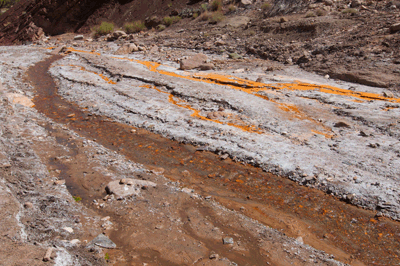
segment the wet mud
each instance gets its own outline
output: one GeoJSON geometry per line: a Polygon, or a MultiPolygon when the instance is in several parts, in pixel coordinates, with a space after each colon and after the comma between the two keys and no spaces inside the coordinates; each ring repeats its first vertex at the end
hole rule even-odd
{"type": "MultiPolygon", "coordinates": [[[[115,122],[106,117],[94,115],[59,96],[56,85],[48,71],[51,64],[63,57],[53,56],[30,68],[27,73],[27,78],[35,88],[37,94],[34,100],[36,109],[55,121],[64,124],[83,137],[97,142],[105,147],[115,151],[133,161],[142,164],[149,169],[162,167],[165,171],[164,176],[187,187],[193,188],[199,194],[209,196],[229,209],[242,213],[270,227],[280,230],[289,237],[302,237],[305,244],[334,255],[337,260],[354,265],[395,265],[400,263],[400,224],[385,217],[376,217],[374,212],[365,210],[346,203],[320,191],[302,186],[285,178],[266,173],[262,169],[236,162],[228,158],[224,160],[217,154],[209,152],[202,147],[197,147],[170,140],[148,131],[115,122]]],[[[93,197],[94,192],[82,186],[76,178],[66,176],[68,186],[72,195],[81,194],[85,204],[89,206],[89,196],[93,197]]],[[[112,237],[122,244],[120,232],[115,232],[112,237]]],[[[123,217],[117,217],[120,224],[130,225],[123,217]]],[[[105,192],[99,189],[97,197],[104,196],[105,192]]],[[[166,262],[159,262],[164,265],[173,265],[166,262]]],[[[150,252],[147,256],[155,256],[150,252]]]]}

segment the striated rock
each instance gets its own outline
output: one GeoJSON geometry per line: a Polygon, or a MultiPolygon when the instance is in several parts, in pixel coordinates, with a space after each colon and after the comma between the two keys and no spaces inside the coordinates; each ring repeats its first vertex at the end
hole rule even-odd
{"type": "Polygon", "coordinates": [[[196,54],[196,55],[191,57],[187,59],[184,59],[180,61],[180,69],[183,70],[189,70],[197,68],[206,63],[208,58],[206,55],[202,54],[196,54]]]}

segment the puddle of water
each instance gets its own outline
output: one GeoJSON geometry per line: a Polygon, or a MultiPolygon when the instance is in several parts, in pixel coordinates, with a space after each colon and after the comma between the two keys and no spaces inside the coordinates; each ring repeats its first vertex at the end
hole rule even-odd
{"type": "MultiPolygon", "coordinates": [[[[137,130],[137,134],[131,134],[132,127],[110,121],[104,117],[93,116],[88,120],[88,113],[77,106],[62,99],[57,93],[56,85],[47,71],[51,63],[60,58],[56,56],[46,60],[29,69],[28,76],[38,93],[34,100],[37,110],[59,123],[66,124],[81,135],[89,139],[95,139],[105,147],[117,151],[133,161],[149,166],[161,167],[165,169],[165,176],[181,182],[185,186],[194,188],[204,195],[212,195],[223,204],[239,211],[244,207],[245,214],[267,225],[284,231],[287,235],[295,237],[302,236],[305,243],[334,254],[337,259],[355,265],[360,261],[368,265],[394,265],[400,263],[400,224],[382,217],[375,218],[373,212],[364,210],[336,200],[335,198],[320,191],[300,186],[290,180],[271,175],[258,168],[243,165],[230,160],[220,160],[218,156],[210,152],[196,151],[195,147],[178,143],[144,130],[137,130]],[[67,116],[71,113],[75,113],[74,120],[67,116]],[[188,171],[190,175],[183,175],[183,171],[188,171]]],[[[79,188],[79,183],[73,185],[79,188]]]]}

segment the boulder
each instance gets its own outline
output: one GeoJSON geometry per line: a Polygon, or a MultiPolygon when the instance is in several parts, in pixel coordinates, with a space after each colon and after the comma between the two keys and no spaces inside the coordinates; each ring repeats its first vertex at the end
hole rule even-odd
{"type": "Polygon", "coordinates": [[[214,69],[214,65],[211,63],[205,63],[201,65],[200,64],[199,69],[204,71],[206,70],[210,70],[214,69]]]}
{"type": "Polygon", "coordinates": [[[189,70],[197,68],[206,63],[208,58],[206,55],[202,54],[196,54],[196,55],[191,57],[187,59],[184,59],[180,61],[180,69],[183,70],[189,70]]]}
{"type": "Polygon", "coordinates": [[[129,54],[133,52],[135,52],[139,51],[139,48],[133,43],[124,43],[115,53],[116,55],[129,54]]]}
{"type": "Polygon", "coordinates": [[[120,199],[131,196],[136,196],[140,194],[141,189],[145,189],[149,187],[156,187],[156,184],[154,182],[142,180],[128,178],[124,178],[124,182],[120,182],[120,180],[111,181],[105,188],[107,193],[110,194],[114,194],[117,199],[120,199]]]}
{"type": "Polygon", "coordinates": [[[117,40],[121,38],[126,38],[129,36],[123,31],[116,31],[112,33],[107,37],[107,41],[113,41],[117,40]]]}

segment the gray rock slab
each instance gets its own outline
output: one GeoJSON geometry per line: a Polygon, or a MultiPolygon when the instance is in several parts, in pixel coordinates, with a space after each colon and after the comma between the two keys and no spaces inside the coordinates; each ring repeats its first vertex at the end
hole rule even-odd
{"type": "Polygon", "coordinates": [[[95,245],[103,248],[114,249],[117,247],[115,243],[108,238],[108,237],[103,234],[101,234],[94,238],[88,245],[88,247],[95,245]]]}
{"type": "Polygon", "coordinates": [[[119,180],[112,181],[106,186],[106,190],[108,194],[113,194],[118,198],[123,198],[131,196],[135,196],[139,195],[142,188],[151,187],[156,187],[156,184],[154,182],[143,180],[134,179],[126,178],[122,184],[119,180]]]}

